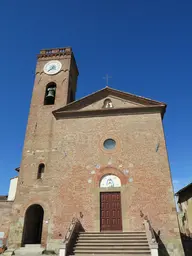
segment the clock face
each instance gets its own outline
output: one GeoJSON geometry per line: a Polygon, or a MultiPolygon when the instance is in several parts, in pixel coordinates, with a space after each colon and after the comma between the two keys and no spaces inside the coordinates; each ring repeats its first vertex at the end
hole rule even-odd
{"type": "Polygon", "coordinates": [[[45,64],[44,68],[44,72],[49,75],[53,75],[58,73],[61,69],[62,65],[60,61],[54,60],[52,60],[45,64]]]}

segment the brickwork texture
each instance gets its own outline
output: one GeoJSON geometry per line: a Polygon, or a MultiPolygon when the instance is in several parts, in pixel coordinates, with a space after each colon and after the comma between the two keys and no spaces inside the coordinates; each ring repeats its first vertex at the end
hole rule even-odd
{"type": "MultiPolygon", "coordinates": [[[[44,214],[42,238],[42,245],[55,249],[59,245],[64,237],[73,217],[79,217],[86,231],[100,231],[100,191],[121,191],[122,221],[123,231],[135,231],[144,229],[140,212],[141,211],[148,216],[156,233],[160,232],[160,241],[169,255],[184,255],[181,243],[174,199],[172,183],[162,122],[162,117],[160,113],[131,113],[126,115],[122,114],[105,114],[94,116],[90,114],[85,117],[57,118],[51,112],[66,105],[70,85],[75,91],[78,72],[71,54],[65,56],[53,58],[62,61],[62,70],[56,76],[49,76],[43,73],[43,66],[51,57],[39,59],[37,63],[35,81],[26,133],[17,191],[14,203],[9,236],[9,247],[17,247],[21,246],[25,214],[28,207],[33,204],[40,204],[44,210],[44,214]],[[55,105],[45,106],[43,102],[46,84],[53,81],[57,84],[55,105]],[[113,174],[119,177],[122,184],[120,188],[100,188],[99,184],[102,177],[108,174],[113,174]],[[108,138],[112,138],[117,142],[114,150],[105,150],[102,143],[108,138]],[[45,171],[42,179],[37,179],[37,171],[40,163],[45,163],[45,171]],[[70,76],[73,81],[70,84],[70,76]]],[[[114,106],[125,108],[141,105],[135,101],[131,102],[127,100],[111,95],[107,96],[114,102],[114,106]]],[[[84,108],[89,110],[99,108],[102,104],[102,92],[99,101],[84,108]]],[[[82,99],[82,112],[85,104],[82,99]]]]}

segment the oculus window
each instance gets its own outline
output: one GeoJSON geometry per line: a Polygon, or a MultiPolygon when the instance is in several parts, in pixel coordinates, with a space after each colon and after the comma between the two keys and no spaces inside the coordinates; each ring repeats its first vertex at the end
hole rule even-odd
{"type": "Polygon", "coordinates": [[[103,145],[106,150],[110,150],[115,148],[116,145],[116,141],[111,138],[110,138],[106,140],[105,140],[103,144],[103,145]]]}

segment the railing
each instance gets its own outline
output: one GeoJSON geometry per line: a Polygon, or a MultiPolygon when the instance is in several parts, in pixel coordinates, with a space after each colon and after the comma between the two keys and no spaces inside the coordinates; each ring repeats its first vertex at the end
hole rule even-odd
{"type": "Polygon", "coordinates": [[[147,238],[151,252],[151,255],[154,256],[158,256],[158,244],[156,238],[155,233],[151,225],[151,223],[149,219],[148,220],[148,216],[143,214],[141,210],[140,212],[140,215],[143,219],[143,223],[145,227],[147,238]]]}
{"type": "Polygon", "coordinates": [[[62,247],[61,247],[59,255],[62,256],[64,256],[72,254],[73,248],[74,245],[76,240],[79,233],[79,232],[83,232],[85,231],[81,223],[77,218],[73,218],[71,223],[64,238],[62,247]]]}

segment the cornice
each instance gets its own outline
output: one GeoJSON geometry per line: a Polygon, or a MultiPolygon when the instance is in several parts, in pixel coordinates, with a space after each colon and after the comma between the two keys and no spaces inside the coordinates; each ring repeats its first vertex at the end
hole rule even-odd
{"type": "Polygon", "coordinates": [[[38,60],[39,59],[44,58],[42,59],[46,58],[55,57],[57,56],[72,55],[72,48],[70,47],[66,47],[64,48],[56,48],[48,49],[44,49],[39,52],[41,53],[37,55],[38,60]]]}
{"type": "Polygon", "coordinates": [[[163,119],[164,114],[166,110],[166,106],[164,105],[159,105],[157,106],[135,107],[131,108],[124,108],[104,109],[91,110],[77,111],[58,111],[56,110],[52,112],[56,119],[59,120],[57,119],[81,118],[85,117],[85,118],[97,116],[112,116],[119,115],[117,116],[124,115],[142,114],[146,113],[150,114],[151,113],[160,113],[163,119]]]}

